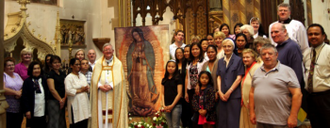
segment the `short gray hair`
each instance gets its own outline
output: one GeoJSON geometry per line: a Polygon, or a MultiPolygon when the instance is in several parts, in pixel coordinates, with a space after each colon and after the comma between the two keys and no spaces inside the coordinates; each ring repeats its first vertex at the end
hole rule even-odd
{"type": "Polygon", "coordinates": [[[275,46],[269,43],[270,44],[267,43],[265,44],[261,47],[260,52],[260,54],[262,50],[263,51],[265,49],[273,49],[273,50],[276,54],[278,52],[275,46]]]}
{"type": "Polygon", "coordinates": [[[245,30],[246,28],[252,37],[254,34],[254,30],[252,26],[247,24],[246,24],[241,27],[240,28],[241,31],[245,30]]]}
{"type": "Polygon", "coordinates": [[[110,44],[112,43],[105,43],[103,46],[102,51],[104,51],[104,48],[107,46],[111,46],[111,49],[114,50],[112,45],[110,44]]]}
{"type": "Polygon", "coordinates": [[[286,3],[282,3],[277,6],[277,10],[279,10],[279,7],[287,7],[291,13],[291,8],[290,4],[286,3]]]}

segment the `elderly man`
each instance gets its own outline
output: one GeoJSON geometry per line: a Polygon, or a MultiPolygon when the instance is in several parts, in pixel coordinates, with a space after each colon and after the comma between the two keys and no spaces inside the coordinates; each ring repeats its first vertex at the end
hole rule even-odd
{"type": "Polygon", "coordinates": [[[318,24],[311,24],[307,30],[308,40],[312,47],[312,48],[308,50],[304,56],[304,62],[306,70],[306,79],[305,77],[306,83],[306,89],[309,93],[307,97],[308,109],[308,114],[311,124],[313,128],[330,128],[330,111],[329,107],[330,103],[330,58],[329,59],[330,53],[330,46],[324,43],[325,35],[326,35],[322,26],[318,24]]]}
{"type": "Polygon", "coordinates": [[[273,40],[274,41],[275,41],[277,45],[276,48],[278,52],[278,60],[283,64],[293,69],[298,79],[301,88],[303,88],[305,84],[304,85],[303,72],[302,59],[303,57],[299,47],[295,41],[290,38],[289,39],[288,33],[286,29],[284,24],[278,23],[276,23],[272,26],[271,31],[271,36],[273,40]]]}
{"type": "MultiPolygon", "coordinates": [[[[277,13],[279,17],[279,21],[273,22],[269,27],[269,33],[271,33],[271,29],[274,24],[277,23],[283,23],[285,26],[288,32],[288,36],[298,44],[301,51],[303,52],[309,47],[308,45],[306,31],[304,26],[301,22],[290,18],[291,12],[291,8],[289,4],[285,3],[282,3],[278,5],[278,8],[277,13]]],[[[276,46],[276,44],[274,40],[270,37],[272,44],[276,46]]]]}
{"type": "Polygon", "coordinates": [[[256,70],[255,74],[253,76],[249,99],[250,113],[250,119],[253,124],[257,124],[257,128],[285,128],[287,127],[292,128],[297,126],[297,116],[301,103],[302,95],[298,81],[296,76],[293,70],[289,67],[280,63],[277,59],[278,55],[279,55],[275,47],[270,44],[265,44],[261,49],[261,57],[264,63],[263,66],[256,70]]]}
{"type": "Polygon", "coordinates": [[[94,72],[92,76],[91,101],[92,105],[92,109],[91,128],[124,128],[128,127],[128,118],[126,96],[126,88],[124,80],[125,77],[122,63],[117,57],[113,55],[114,51],[112,46],[109,42],[103,45],[103,55],[96,63],[94,68],[94,72]]]}
{"type": "Polygon", "coordinates": [[[94,69],[96,57],[96,54],[94,49],[90,49],[88,52],[87,56],[89,61],[90,62],[88,62],[92,69],[94,69]]]}
{"type": "Polygon", "coordinates": [[[184,31],[180,30],[179,30],[175,33],[174,40],[175,38],[175,42],[169,46],[170,54],[172,59],[175,59],[175,52],[177,48],[180,48],[185,49],[183,48],[187,45],[183,43],[184,37],[184,31]]]}

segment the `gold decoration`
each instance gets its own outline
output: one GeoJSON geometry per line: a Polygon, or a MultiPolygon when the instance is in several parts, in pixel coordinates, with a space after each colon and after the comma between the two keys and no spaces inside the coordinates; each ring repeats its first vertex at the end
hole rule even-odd
{"type": "Polygon", "coordinates": [[[27,10],[26,5],[31,3],[30,2],[29,0],[19,0],[17,2],[22,5],[21,6],[20,10],[25,11],[27,10]]]}
{"type": "Polygon", "coordinates": [[[16,31],[16,27],[13,27],[11,30],[12,33],[15,33],[16,31]]]}
{"type": "Polygon", "coordinates": [[[229,24],[230,23],[229,16],[229,0],[222,0],[223,4],[223,6],[224,16],[223,14],[224,23],[228,23],[229,24]]]}
{"type": "Polygon", "coordinates": [[[245,13],[246,3],[245,5],[245,0],[239,0],[239,4],[240,2],[241,6],[243,9],[240,9],[239,16],[240,14],[240,22],[244,24],[248,23],[247,22],[247,19],[245,13]]]}
{"type": "MultiPolygon", "coordinates": [[[[31,2],[28,0],[19,0],[17,1],[21,6],[21,11],[7,14],[8,18],[8,20],[7,24],[4,29],[4,42],[3,46],[6,52],[9,52],[12,57],[13,55],[14,54],[10,52],[13,52],[16,47],[17,43],[17,41],[20,37],[23,41],[23,47],[31,49],[39,48],[38,49],[37,58],[42,59],[44,58],[46,54],[55,54],[53,49],[48,43],[41,39],[40,40],[41,36],[39,33],[39,37],[34,36],[34,34],[35,30],[30,31],[27,27],[31,25],[31,23],[26,21],[26,18],[30,15],[26,14],[27,7],[26,9],[26,4],[28,4],[31,2]]],[[[14,58],[17,59],[19,58],[14,58]]]]}

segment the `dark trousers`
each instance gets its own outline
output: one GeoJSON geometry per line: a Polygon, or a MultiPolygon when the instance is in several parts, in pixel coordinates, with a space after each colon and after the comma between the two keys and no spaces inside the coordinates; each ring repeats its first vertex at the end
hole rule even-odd
{"type": "Polygon", "coordinates": [[[183,128],[189,127],[193,127],[192,126],[191,120],[192,114],[190,110],[190,104],[186,102],[184,98],[179,99],[181,100],[182,108],[181,120],[183,128]]]}
{"type": "MultiPolygon", "coordinates": [[[[189,96],[189,107],[191,107],[187,110],[190,110],[190,115],[189,119],[191,120],[191,118],[195,112],[193,109],[192,104],[193,95],[195,94],[195,89],[190,89],[192,90],[187,90],[187,92],[189,96]]],[[[190,124],[193,124],[188,127],[192,128],[202,128],[203,126],[202,125],[198,125],[198,122],[193,122],[190,124]]]]}
{"type": "Polygon", "coordinates": [[[87,128],[88,124],[88,119],[84,119],[86,120],[83,120],[79,122],[71,124],[70,123],[70,128],[87,128]]]}
{"type": "Polygon", "coordinates": [[[310,120],[312,128],[330,128],[330,90],[328,90],[328,91],[309,94],[307,99],[308,105],[308,116],[310,120]]]}
{"type": "MultiPolygon", "coordinates": [[[[88,126],[88,119],[87,119],[74,123],[70,124],[70,128],[87,128],[88,126]]],[[[72,122],[74,122],[74,119],[73,110],[71,106],[71,112],[72,122]]]]}
{"type": "Polygon", "coordinates": [[[58,101],[56,100],[48,100],[48,119],[49,119],[48,121],[47,128],[66,128],[65,109],[65,108],[60,109],[60,105],[58,101]]]}
{"type": "Polygon", "coordinates": [[[29,128],[46,128],[47,124],[46,123],[46,117],[44,116],[40,117],[32,117],[31,119],[27,119],[26,127],[29,128]]]}
{"type": "Polygon", "coordinates": [[[21,128],[22,121],[23,119],[23,114],[21,113],[16,113],[6,112],[6,122],[7,128],[21,128]]]}

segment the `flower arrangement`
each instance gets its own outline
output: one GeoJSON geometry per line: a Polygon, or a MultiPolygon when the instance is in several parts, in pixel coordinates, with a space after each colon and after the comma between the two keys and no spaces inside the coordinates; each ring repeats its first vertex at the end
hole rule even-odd
{"type": "MultiPolygon", "coordinates": [[[[152,121],[150,117],[147,118],[147,122],[145,119],[140,120],[142,121],[136,122],[132,122],[129,124],[129,128],[166,128],[168,127],[167,124],[164,111],[164,108],[161,108],[160,110],[155,113],[153,119],[152,117],[152,121]]],[[[132,118],[130,112],[129,115],[129,119],[131,122],[132,118]]]]}

